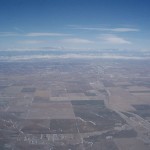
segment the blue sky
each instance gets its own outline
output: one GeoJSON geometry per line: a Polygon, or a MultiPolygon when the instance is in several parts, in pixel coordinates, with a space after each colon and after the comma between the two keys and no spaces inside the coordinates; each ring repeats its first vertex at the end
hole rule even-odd
{"type": "Polygon", "coordinates": [[[67,50],[76,49],[85,49],[83,50],[90,49],[92,50],[95,49],[99,50],[104,49],[120,49],[149,50],[150,44],[150,10],[149,8],[150,4],[150,0],[0,0],[0,50],[21,50],[28,49],[26,50],[34,49],[32,50],[45,49],[69,49],[67,50]]]}

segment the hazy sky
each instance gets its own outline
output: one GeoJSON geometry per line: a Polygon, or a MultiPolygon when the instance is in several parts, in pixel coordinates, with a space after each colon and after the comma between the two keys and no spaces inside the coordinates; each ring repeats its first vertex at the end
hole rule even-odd
{"type": "Polygon", "coordinates": [[[0,0],[0,50],[29,49],[111,49],[109,48],[118,49],[135,49],[148,50],[150,46],[150,0],[0,0]]]}

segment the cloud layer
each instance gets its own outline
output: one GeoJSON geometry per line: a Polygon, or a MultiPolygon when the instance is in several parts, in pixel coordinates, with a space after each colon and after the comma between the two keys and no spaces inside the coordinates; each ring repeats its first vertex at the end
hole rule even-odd
{"type": "Polygon", "coordinates": [[[26,36],[33,37],[48,36],[72,36],[70,34],[58,33],[44,32],[34,32],[22,34],[15,32],[0,32],[0,36],[26,36]]]}
{"type": "Polygon", "coordinates": [[[26,36],[30,36],[34,37],[39,36],[69,36],[69,34],[57,33],[41,32],[35,32],[31,33],[27,33],[26,36]]]}
{"type": "Polygon", "coordinates": [[[126,40],[123,38],[116,35],[110,34],[104,34],[98,38],[102,39],[101,40],[107,43],[112,44],[131,44],[131,42],[127,40],[126,40]]]}
{"type": "Polygon", "coordinates": [[[74,25],[70,25],[72,26],[67,27],[67,31],[66,33],[66,28],[61,31],[63,32],[40,32],[36,32],[30,31],[32,32],[27,32],[20,30],[17,28],[15,28],[16,32],[0,32],[0,36],[3,41],[5,41],[2,39],[8,38],[7,43],[2,42],[0,49],[3,49],[8,47],[6,46],[10,44],[10,48],[21,46],[22,47],[26,47],[29,49],[35,47],[58,47],[61,49],[66,49],[71,47],[73,49],[86,49],[90,48],[90,49],[117,48],[123,48],[123,47],[127,48],[131,47],[133,48],[136,42],[132,37],[132,43],[129,39],[131,39],[130,36],[134,37],[134,32],[136,32],[140,31],[139,29],[135,28],[113,27],[108,28],[108,26],[98,27],[97,28],[93,27],[85,27],[74,25]]]}
{"type": "Polygon", "coordinates": [[[113,32],[136,32],[141,31],[139,29],[135,28],[119,28],[121,27],[113,28],[108,28],[94,27],[82,27],[74,25],[69,26],[73,29],[85,30],[94,31],[98,31],[113,32]]]}
{"type": "Polygon", "coordinates": [[[93,44],[94,42],[90,40],[79,38],[68,38],[70,39],[65,39],[60,42],[66,43],[75,44],[93,44]]]}
{"type": "Polygon", "coordinates": [[[46,41],[42,40],[24,40],[22,41],[18,41],[19,44],[43,44],[49,42],[45,40],[46,41]]]}

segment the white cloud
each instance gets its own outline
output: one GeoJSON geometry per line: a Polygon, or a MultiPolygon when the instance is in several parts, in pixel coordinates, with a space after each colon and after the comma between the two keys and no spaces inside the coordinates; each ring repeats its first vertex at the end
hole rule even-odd
{"type": "Polygon", "coordinates": [[[111,34],[102,34],[104,35],[100,36],[100,39],[107,43],[112,44],[131,44],[131,42],[127,40],[124,39],[124,38],[111,34]]]}
{"type": "MultiPolygon", "coordinates": [[[[7,50],[10,51],[32,51],[45,50],[60,50],[63,48],[59,47],[29,47],[27,44],[27,47],[23,46],[24,47],[17,47],[9,48],[5,49],[7,52],[7,50]]],[[[1,49],[0,50],[5,50],[3,49],[1,49]]]]}
{"type": "Polygon", "coordinates": [[[15,32],[0,32],[0,36],[27,36],[32,37],[47,36],[72,36],[70,34],[58,33],[44,32],[34,32],[23,34],[15,32]]]}
{"type": "Polygon", "coordinates": [[[137,32],[141,30],[134,28],[112,28],[114,29],[110,29],[110,31],[119,32],[137,32]]]}
{"type": "Polygon", "coordinates": [[[42,40],[26,40],[22,41],[18,41],[18,43],[23,44],[38,44],[47,43],[49,41],[44,40],[46,41],[42,40]]]}
{"type": "Polygon", "coordinates": [[[31,33],[27,33],[26,36],[30,36],[34,37],[41,36],[69,36],[69,34],[57,33],[41,32],[33,32],[31,33]]]}
{"type": "MultiPolygon", "coordinates": [[[[38,50],[42,51],[40,50],[49,51],[58,50],[63,51],[61,50],[69,51],[73,50],[74,51],[92,51],[97,49],[93,48],[83,48],[69,47],[57,46],[53,46],[41,47],[43,46],[37,47],[32,47],[26,46],[28,47],[22,46],[24,47],[18,47],[10,48],[6,48],[5,51],[40,51],[38,50]]],[[[1,48],[0,47],[0,52],[2,49],[2,51],[5,49],[1,48]]],[[[98,48],[97,50],[99,50],[98,48]]]]}
{"type": "Polygon", "coordinates": [[[101,28],[95,27],[83,27],[77,26],[71,25],[73,26],[69,26],[73,29],[85,30],[96,31],[100,31],[115,32],[136,32],[141,31],[139,29],[135,28],[103,28],[99,27],[101,28]]]}
{"type": "Polygon", "coordinates": [[[66,43],[75,44],[91,44],[95,42],[85,39],[77,38],[68,38],[70,39],[65,39],[60,42],[66,43]]]}

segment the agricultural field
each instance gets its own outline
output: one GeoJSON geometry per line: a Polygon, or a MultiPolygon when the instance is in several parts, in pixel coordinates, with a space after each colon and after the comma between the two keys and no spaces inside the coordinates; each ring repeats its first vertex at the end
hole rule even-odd
{"type": "Polygon", "coordinates": [[[150,69],[147,73],[146,79],[143,75],[144,70],[149,66],[150,61],[144,62],[147,60],[118,60],[104,59],[100,60],[96,59],[92,60],[67,60],[63,59],[58,61],[56,60],[21,62],[1,62],[0,69],[0,150],[7,150],[64,150],[125,150],[129,149],[134,150],[150,150],[150,101],[149,97],[150,91],[150,69]]]}

